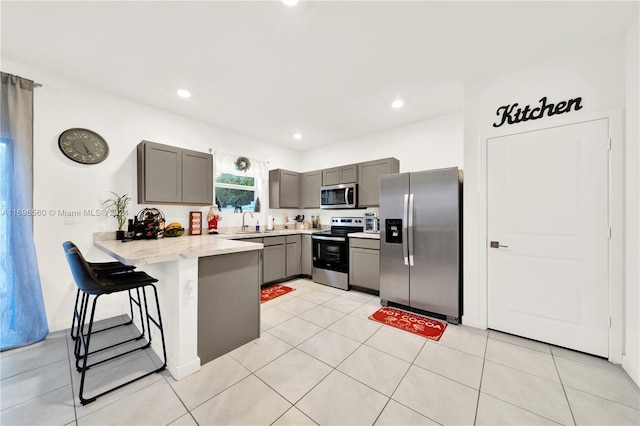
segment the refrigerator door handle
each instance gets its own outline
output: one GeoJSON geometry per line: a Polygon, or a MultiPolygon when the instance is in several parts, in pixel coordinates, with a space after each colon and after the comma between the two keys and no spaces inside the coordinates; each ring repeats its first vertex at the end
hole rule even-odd
{"type": "Polygon", "coordinates": [[[414,206],[414,193],[409,194],[408,211],[408,248],[409,266],[414,266],[414,235],[413,231],[414,211],[413,204],[414,206]]]}
{"type": "Polygon", "coordinates": [[[408,236],[408,230],[407,226],[408,220],[409,196],[409,194],[404,194],[403,213],[403,220],[402,229],[403,237],[402,239],[403,249],[404,265],[409,265],[409,261],[408,236]]]}

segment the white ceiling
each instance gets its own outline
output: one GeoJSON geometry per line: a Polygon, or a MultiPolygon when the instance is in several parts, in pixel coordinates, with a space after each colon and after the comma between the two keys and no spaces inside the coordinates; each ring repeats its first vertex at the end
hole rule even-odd
{"type": "Polygon", "coordinates": [[[622,35],[638,14],[638,1],[499,2],[417,1],[303,1],[291,8],[278,1],[196,1],[56,2],[2,1],[2,57],[36,66],[136,101],[181,114],[266,141],[301,150],[345,140],[450,112],[463,110],[463,82],[535,63],[538,59],[568,52],[622,35]],[[189,89],[194,96],[187,100],[176,97],[177,88],[189,89]],[[405,106],[397,111],[389,106],[397,96],[405,99],[405,106]],[[296,142],[291,136],[298,131],[304,138],[296,142]]]}

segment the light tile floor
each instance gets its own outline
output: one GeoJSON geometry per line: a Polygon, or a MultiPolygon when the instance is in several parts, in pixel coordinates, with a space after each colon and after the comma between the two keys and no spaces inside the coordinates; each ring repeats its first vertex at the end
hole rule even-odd
{"type": "MultiPolygon", "coordinates": [[[[83,406],[77,402],[78,374],[71,364],[73,350],[66,332],[53,332],[44,342],[0,354],[1,394],[0,425],[130,424],[324,425],[541,424],[639,425],[640,421],[640,391],[620,367],[598,358],[502,333],[449,325],[438,343],[370,321],[366,318],[380,307],[379,298],[355,291],[347,292],[316,284],[308,280],[294,280],[285,284],[297,290],[261,305],[261,337],[203,366],[199,372],[177,382],[166,372],[155,374],[83,406]]],[[[155,359],[147,353],[141,352],[139,358],[125,366],[132,370],[155,359]]],[[[101,384],[112,372],[107,368],[97,368],[92,377],[101,384]]]]}

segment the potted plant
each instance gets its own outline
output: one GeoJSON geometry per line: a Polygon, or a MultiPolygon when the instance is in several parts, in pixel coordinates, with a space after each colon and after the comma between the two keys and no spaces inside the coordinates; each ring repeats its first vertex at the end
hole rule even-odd
{"type": "Polygon", "coordinates": [[[119,195],[115,193],[110,191],[113,196],[113,198],[108,199],[103,202],[103,207],[107,210],[109,215],[115,217],[117,221],[118,225],[118,229],[116,233],[116,239],[120,240],[124,239],[124,232],[123,227],[127,219],[126,215],[127,213],[127,206],[131,199],[127,194],[119,195]]]}

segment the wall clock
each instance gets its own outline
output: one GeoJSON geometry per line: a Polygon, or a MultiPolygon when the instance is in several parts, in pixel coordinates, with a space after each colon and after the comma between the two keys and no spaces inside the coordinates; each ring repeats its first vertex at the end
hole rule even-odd
{"type": "Polygon", "coordinates": [[[59,137],[58,144],[60,149],[65,156],[74,161],[83,164],[96,164],[105,160],[109,153],[109,147],[106,141],[98,134],[90,130],[81,128],[72,128],[64,131],[59,137]]]}

